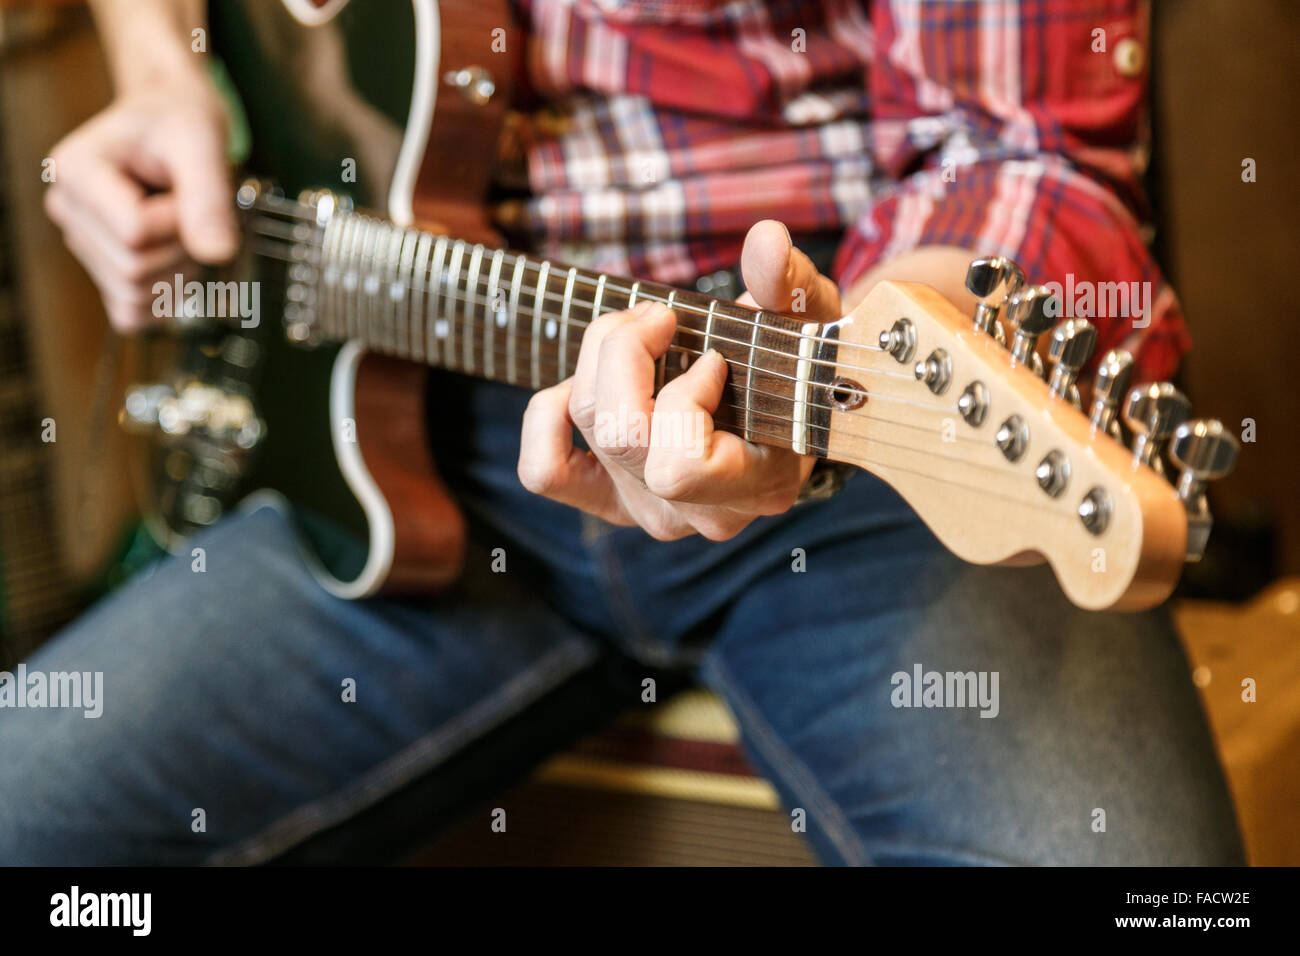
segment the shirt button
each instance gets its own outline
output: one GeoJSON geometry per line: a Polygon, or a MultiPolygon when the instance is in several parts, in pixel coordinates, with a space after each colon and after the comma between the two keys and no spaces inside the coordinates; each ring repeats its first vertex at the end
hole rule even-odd
{"type": "Polygon", "coordinates": [[[1114,49],[1114,60],[1117,71],[1124,77],[1132,78],[1140,76],[1144,65],[1144,51],[1140,42],[1132,37],[1119,40],[1114,49]]]}

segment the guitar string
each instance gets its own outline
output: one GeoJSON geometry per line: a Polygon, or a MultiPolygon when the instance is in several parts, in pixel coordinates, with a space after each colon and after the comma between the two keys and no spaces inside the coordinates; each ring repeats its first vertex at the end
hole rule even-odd
{"type": "MultiPolygon", "coordinates": [[[[845,387],[843,390],[855,395],[861,394],[881,400],[886,400],[927,410],[951,414],[953,410],[946,406],[918,402],[898,396],[888,395],[845,387]]],[[[797,376],[734,359],[727,358],[729,366],[746,371],[751,370],[758,373],[796,383],[802,383],[806,380],[797,376]]],[[[491,300],[484,296],[472,295],[466,292],[446,293],[436,293],[425,290],[424,295],[439,295],[462,305],[486,306],[492,304],[491,300]]],[[[738,346],[743,349],[748,349],[751,344],[686,326],[679,326],[678,331],[738,346]]],[[[572,317],[567,319],[541,314],[548,323],[554,323],[558,326],[586,330],[592,321],[572,317]]],[[[669,346],[669,351],[700,357],[705,353],[682,344],[675,343],[669,346]]],[[[590,311],[595,302],[581,299],[570,299],[571,308],[575,306],[590,311]]],[[[431,314],[420,318],[426,326],[431,322],[443,321],[450,322],[454,320],[446,316],[435,316],[431,314]]],[[[824,360],[805,359],[805,361],[833,368],[853,368],[824,360]]],[[[798,357],[772,349],[762,350],[797,363],[801,361],[798,357]]],[[[915,381],[914,377],[881,370],[866,369],[908,381],[915,381]]],[[[440,342],[451,341],[450,337],[427,335],[423,336],[426,343],[432,338],[440,342]]],[[[808,402],[809,406],[823,410],[839,410],[827,405],[808,402]]],[[[559,294],[543,292],[543,297],[560,301],[564,297],[559,294]]],[[[580,341],[568,341],[566,348],[580,348],[580,341]]],[[[393,335],[395,340],[414,339],[412,335],[402,336],[393,335]]],[[[361,329],[361,335],[368,338],[373,329],[361,329]]],[[[340,330],[347,337],[354,337],[352,330],[340,330]]],[[[774,397],[794,401],[794,399],[768,392],[774,397]]],[[[532,314],[529,318],[535,320],[540,315],[529,308],[532,314]]],[[[411,346],[408,351],[413,354],[419,350],[411,346]]],[[[531,333],[522,340],[532,342],[531,333]]],[[[339,334],[339,330],[331,329],[331,334],[339,334]]],[[[497,357],[502,354],[494,350],[493,357],[497,357]]],[[[411,328],[418,328],[418,323],[411,323],[411,328]]],[[[471,354],[486,354],[486,352],[472,352],[471,354]]],[[[472,318],[461,316],[472,323],[472,318]]],[[[378,293],[365,293],[370,297],[378,293]]],[[[482,318],[486,320],[490,318],[485,314],[482,318]]],[[[520,339],[516,330],[515,339],[520,339]]],[[[347,294],[348,290],[344,290],[343,294],[347,294]]],[[[409,314],[406,321],[410,322],[409,314]]],[[[471,337],[477,340],[478,336],[471,337]]]]}
{"type": "MultiPolygon", "coordinates": [[[[916,381],[915,376],[887,369],[879,369],[850,365],[840,362],[814,358],[810,356],[801,358],[779,350],[736,339],[681,324],[678,330],[701,336],[711,341],[716,341],[737,346],[743,349],[760,351],[796,362],[803,362],[833,369],[852,371],[860,371],[908,381],[916,381]]],[[[476,295],[481,286],[485,293],[491,285],[491,278],[484,278],[480,276],[474,282],[475,293],[471,294],[467,288],[457,291],[449,288],[444,293],[441,280],[436,290],[422,290],[421,295],[444,297],[454,305],[458,301],[464,305],[476,305],[484,307],[483,319],[487,321],[486,306],[494,304],[488,297],[476,295]]],[[[728,359],[729,364],[745,370],[751,369],[795,382],[804,381],[802,379],[735,359],[728,359]]],[[[563,319],[552,315],[547,317],[543,312],[546,321],[584,329],[590,325],[590,321],[576,318],[563,319]]],[[[879,397],[913,404],[917,407],[947,412],[951,410],[947,406],[916,402],[891,396],[877,396],[879,397]]],[[[412,331],[418,326],[411,322],[409,306],[402,322],[408,326],[406,336],[398,335],[396,322],[392,331],[395,339],[413,339],[412,331]]],[[[563,304],[564,296],[549,290],[549,279],[548,287],[541,290],[540,299],[563,304]]],[[[591,312],[595,301],[570,297],[570,308],[576,307],[591,312]]],[[[728,316],[722,316],[723,319],[752,327],[757,324],[759,328],[766,330],[772,327],[728,316]]],[[[854,347],[852,343],[843,342],[833,339],[821,339],[809,335],[805,340],[838,343],[840,349],[854,347]]],[[[540,316],[534,308],[529,308],[530,317],[535,320],[540,316]]],[[[261,253],[270,257],[292,262],[296,261],[267,253],[261,253]]],[[[843,390],[857,394],[859,391],[850,387],[843,390]]],[[[527,297],[535,300],[540,297],[531,292],[527,297]]],[[[383,278],[371,273],[371,277],[383,282],[383,278]]],[[[373,296],[379,293],[366,291],[367,295],[373,296]]],[[[432,316],[424,316],[426,324],[432,316]]],[[[669,300],[651,299],[665,303],[669,300]]],[[[467,321],[472,321],[472,317],[464,316],[467,321]]],[[[342,294],[346,294],[352,290],[345,289],[342,294]]],[[[797,337],[799,333],[787,333],[797,337]]]]}
{"type": "MultiPolygon", "coordinates": [[[[800,401],[792,397],[752,387],[733,384],[731,389],[745,393],[753,393],[793,403],[798,402],[806,407],[822,411],[852,413],[857,417],[889,424],[925,430],[924,426],[860,412],[854,409],[842,409],[809,399],[800,401]]],[[[930,411],[937,411],[945,414],[945,418],[950,418],[955,411],[946,406],[937,406],[926,403],[916,402],[905,398],[872,392],[863,392],[850,388],[843,389],[855,395],[863,395],[867,398],[890,401],[911,406],[930,411]]],[[[394,323],[393,334],[394,342],[400,344],[389,350],[386,342],[382,343],[391,354],[408,357],[417,351],[411,342],[402,342],[403,337],[411,340],[412,336],[401,336],[396,334],[396,323],[394,323]]],[[[735,360],[727,360],[729,365],[744,369],[753,369],[762,373],[797,383],[805,381],[797,377],[735,360]]],[[[486,365],[488,351],[479,341],[479,336],[471,333],[468,353],[472,366],[475,355],[486,365]]],[[[460,301],[462,305],[481,305],[486,306],[492,302],[486,297],[471,295],[466,291],[454,294],[447,294],[449,299],[460,301]]],[[[700,337],[708,337],[745,347],[749,344],[719,336],[708,336],[704,330],[695,329],[688,326],[682,326],[679,330],[700,337]]],[[[500,359],[509,364],[510,356],[508,347],[502,347],[494,340],[491,356],[494,360],[500,359]]],[[[700,356],[704,353],[684,345],[675,345],[668,350],[684,355],[700,356]]],[[[986,440],[972,435],[958,434],[954,439],[982,446],[986,445],[986,440]]],[[[590,323],[584,320],[568,319],[563,322],[573,327],[586,328],[590,323]]],[[[589,308],[593,303],[581,299],[570,304],[589,308]]],[[[558,369],[561,363],[557,360],[542,359],[549,365],[553,365],[558,369]]],[[[785,416],[784,420],[792,423],[796,420],[785,416]]],[[[481,317],[486,321],[490,321],[490,317],[485,314],[481,317]]],[[[446,342],[446,338],[438,336],[437,341],[446,342]]],[[[815,390],[822,391],[826,387],[818,385],[815,390]]],[[[519,338],[517,331],[513,331],[514,338],[519,338]]],[[[774,413],[759,413],[777,417],[774,413]]],[[[569,343],[570,346],[576,346],[580,343],[569,343]]],[[[526,340],[531,342],[532,337],[528,336],[526,340]]],[[[490,286],[490,280],[483,280],[490,286]]],[[[548,321],[560,322],[553,318],[548,321]]],[[[563,366],[569,367],[567,360],[563,366]]],[[[776,353],[786,357],[785,353],[776,353]]],[[[860,434],[853,437],[865,437],[860,434]]],[[[472,317],[466,320],[472,322],[472,317]]],[[[552,298],[561,298],[557,295],[552,298]]],[[[999,467],[995,465],[986,467],[999,467]]]]}
{"type": "MultiPolygon", "coordinates": [[[[460,243],[465,250],[479,250],[495,254],[496,250],[482,244],[422,232],[416,229],[406,229],[381,218],[358,213],[347,213],[346,218],[373,225],[392,232],[437,238],[446,238],[453,243],[460,243]]],[[[548,264],[557,275],[567,272],[569,267],[563,266],[517,252],[502,249],[503,256],[515,260],[523,259],[526,268],[532,268],[540,272],[542,264],[548,264]]],[[[595,286],[605,279],[604,288],[608,291],[620,294],[631,295],[631,289],[617,284],[608,275],[598,274],[594,280],[591,276],[577,275],[586,285],[595,286]]],[[[322,249],[323,230],[314,226],[314,234],[298,239],[280,236],[315,250],[322,249]]],[[[856,343],[843,343],[836,339],[819,336],[805,336],[811,341],[827,344],[834,344],[870,351],[886,351],[879,347],[856,343]]],[[[747,319],[726,317],[747,324],[758,324],[767,330],[792,337],[804,337],[802,332],[761,324],[747,319]]],[[[674,307],[699,315],[707,315],[709,310],[683,303],[674,307]]],[[[647,293],[644,298],[666,304],[668,300],[647,293]]],[[[763,311],[788,319],[792,318],[770,310],[751,310],[746,306],[739,306],[750,311],[763,311]]],[[[705,295],[687,290],[673,290],[692,295],[705,295]]],[[[733,305],[737,304],[718,299],[722,304],[733,305]]],[[[651,282],[652,285],[668,285],[665,283],[651,282]]],[[[577,268],[577,272],[591,271],[577,268]]]]}
{"type": "MultiPolygon", "coordinates": [[[[722,316],[728,319],[747,325],[760,325],[764,330],[794,338],[803,338],[821,344],[835,344],[842,348],[852,348],[866,351],[883,352],[884,348],[864,344],[843,342],[838,339],[823,336],[805,335],[800,331],[785,329],[738,317],[722,316]]],[[[621,285],[602,274],[594,278],[580,273],[588,270],[576,269],[575,280],[592,287],[599,285],[603,277],[605,291],[631,296],[632,289],[621,285]]],[[[406,230],[385,220],[362,214],[346,214],[351,218],[359,222],[372,224],[388,231],[419,236],[432,235],[413,229],[406,230]]],[[[522,253],[502,250],[504,266],[506,258],[516,261],[522,259],[526,269],[531,268],[540,273],[542,265],[555,266],[544,259],[538,260],[522,253]]],[[[315,235],[297,239],[277,234],[277,238],[282,238],[315,250],[321,250],[322,232],[317,226],[315,235]]],[[[496,251],[487,246],[444,237],[470,251],[477,249],[495,255],[496,251]]],[[[674,303],[674,308],[697,315],[707,316],[710,310],[683,303],[674,303]]],[[[647,293],[643,296],[639,297],[665,304],[669,300],[647,293]]],[[[558,275],[568,271],[568,266],[550,269],[558,275]]],[[[751,310],[746,306],[739,307],[749,311],[768,312],[772,310],[751,310]]],[[[794,321],[799,321],[779,313],[770,313],[794,321]]],[[[725,305],[734,305],[737,303],[715,300],[725,305]]],[[[700,294],[682,290],[675,290],[691,295],[700,294]]],[[[864,371],[880,372],[880,370],[860,368],[864,371]]],[[[667,285],[652,281],[651,285],[667,285]]]]}
{"type": "MultiPolygon", "coordinates": [[[[987,464],[941,454],[925,447],[889,441],[850,429],[843,429],[843,434],[865,440],[871,445],[883,445],[929,457],[993,471],[1027,480],[1036,480],[1033,476],[1014,471],[1008,471],[1007,466],[999,463],[987,464]]],[[[973,490],[979,490],[1010,501],[1061,514],[1061,510],[1046,502],[1032,503],[1018,497],[1011,497],[981,486],[974,482],[949,478],[918,471],[872,457],[864,455],[860,458],[869,465],[911,473],[924,478],[973,490]]],[[[790,434],[786,430],[772,431],[750,426],[747,434],[774,439],[784,446],[789,446],[791,442],[790,434]]],[[[732,403],[721,407],[794,424],[797,419],[768,412],[750,409],[744,405],[732,403]]],[[[884,424],[921,429],[925,426],[869,415],[856,410],[845,412],[852,418],[863,418],[884,424]]],[[[795,401],[782,396],[746,386],[732,385],[733,392],[762,394],[788,401],[795,401]]],[[[747,432],[743,425],[720,422],[716,427],[744,438],[747,432]]],[[[830,453],[825,441],[807,440],[807,446],[824,456],[830,453]]],[[[810,430],[823,432],[829,435],[832,427],[811,422],[803,422],[804,426],[810,430]]],[[[908,402],[926,410],[948,411],[946,408],[908,402]]],[[[508,359],[507,353],[494,347],[493,353],[495,358],[508,359]]],[[[805,401],[806,406],[827,410],[832,407],[805,401]]],[[[579,320],[569,320],[570,324],[585,328],[590,323],[579,320]]],[[[681,351],[698,356],[704,353],[682,347],[681,351]]],[[[544,359],[545,364],[559,367],[558,360],[544,359]]],[[[959,436],[983,446],[983,442],[973,437],[959,436]]],[[[476,296],[477,304],[486,304],[487,299],[476,296]]],[[[868,393],[869,397],[886,398],[892,397],[868,393]]],[[[703,335],[701,331],[684,327],[688,331],[703,335]]],[[[472,336],[477,348],[478,336],[472,336]]],[[[486,355],[486,351],[478,352],[480,356],[486,355]]],[[[741,363],[733,363],[743,367],[748,367],[741,363]]],[[[768,371],[755,367],[758,371],[768,371]]],[[[589,305],[593,303],[578,303],[589,305]]]]}
{"type": "MultiPolygon", "coordinates": [[[[711,339],[766,353],[822,366],[914,381],[916,376],[903,372],[898,372],[891,369],[880,369],[831,361],[810,356],[801,359],[786,352],[752,342],[747,342],[729,338],[714,334],[709,334],[711,339]]],[[[767,332],[775,333],[809,342],[835,344],[841,350],[854,348],[878,352],[884,351],[878,348],[840,340],[823,336],[805,335],[799,332],[781,328],[753,320],[724,314],[719,315],[715,310],[714,317],[750,328],[756,327],[767,332]]],[[[427,289],[420,291],[423,296],[445,296],[454,301],[458,299],[469,304],[466,292],[457,293],[450,289],[443,293],[444,282],[439,278],[436,289],[427,289]]],[[[679,310],[694,314],[707,316],[710,312],[673,301],[672,306],[675,312],[679,310]]],[[[564,298],[561,294],[550,291],[548,278],[548,288],[542,290],[542,301],[551,301],[562,304],[564,298]]],[[[638,299],[668,304],[672,298],[660,298],[647,293],[643,295],[638,291],[638,299]]],[[[491,278],[480,275],[475,278],[475,292],[482,284],[485,292],[491,283],[491,278]]],[[[575,275],[575,286],[580,280],[585,286],[599,287],[599,280],[594,281],[587,277],[575,275]]],[[[571,299],[569,305],[590,308],[595,303],[591,300],[571,299]]],[[[631,295],[631,290],[607,285],[603,289],[619,294],[631,295]]],[[[540,277],[542,265],[525,260],[524,272],[529,268],[534,268],[540,277]]],[[[389,281],[372,270],[365,273],[367,277],[383,282],[389,281]]],[[[488,299],[475,297],[473,304],[488,305],[488,299]]],[[[272,255],[270,257],[293,263],[300,260],[272,255]]],[[[564,276],[568,270],[557,270],[553,275],[564,276]]],[[[683,324],[682,329],[703,333],[683,324]]],[[[324,268],[318,263],[311,263],[314,268],[324,268]]],[[[463,247],[470,249],[475,248],[466,242],[463,247]]],[[[570,326],[580,320],[569,320],[570,326]]],[[[404,287],[409,288],[411,283],[402,283],[404,287]]],[[[362,269],[348,271],[362,273],[362,269]]],[[[537,298],[531,292],[528,297],[537,298]]],[[[503,260],[501,271],[505,271],[503,260]]],[[[333,267],[338,268],[342,264],[337,264],[333,267]]],[[[486,247],[477,247],[486,251],[486,247]]],[[[432,269],[428,274],[432,276],[432,269]]]]}

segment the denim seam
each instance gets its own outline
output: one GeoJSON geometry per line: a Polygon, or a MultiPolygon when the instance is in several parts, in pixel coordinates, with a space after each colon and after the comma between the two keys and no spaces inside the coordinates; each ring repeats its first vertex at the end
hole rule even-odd
{"type": "Polygon", "coordinates": [[[811,770],[786,747],[754,703],[733,679],[727,667],[715,653],[709,657],[704,666],[704,674],[723,689],[727,698],[742,716],[742,731],[764,755],[773,768],[790,788],[814,811],[822,828],[845,862],[851,865],[874,865],[871,857],[836,801],[820,786],[811,770]]]}
{"type": "Polygon", "coordinates": [[[294,809],[256,834],[210,855],[205,865],[252,865],[274,857],[323,830],[361,812],[445,758],[532,703],[595,659],[598,651],[586,642],[571,639],[476,703],[422,737],[342,789],[294,809]]]}

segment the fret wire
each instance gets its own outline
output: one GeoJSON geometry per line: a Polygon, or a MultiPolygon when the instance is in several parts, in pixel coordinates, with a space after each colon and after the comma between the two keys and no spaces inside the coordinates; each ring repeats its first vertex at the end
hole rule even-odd
{"type": "Polygon", "coordinates": [[[516,257],[516,263],[511,282],[508,314],[509,320],[506,343],[507,347],[507,382],[511,384],[517,384],[516,355],[517,318],[522,275],[525,270],[526,258],[521,255],[516,257]]]}
{"type": "MultiPolygon", "coordinates": [[[[749,348],[749,358],[746,371],[746,390],[749,391],[752,385],[756,362],[755,349],[758,333],[762,321],[755,321],[752,327],[749,348]]],[[[750,435],[752,427],[752,412],[751,403],[747,402],[747,406],[745,414],[745,434],[750,435]]],[[[760,311],[759,316],[760,320],[762,315],[760,311]]]]}
{"type": "Polygon", "coordinates": [[[466,295],[462,312],[465,323],[462,332],[463,370],[472,375],[474,371],[473,352],[473,315],[476,302],[467,296],[471,287],[477,293],[478,279],[485,247],[481,244],[475,244],[465,282],[466,295]]]}
{"type": "Polygon", "coordinates": [[[404,239],[403,230],[393,224],[390,228],[389,248],[384,279],[386,287],[381,290],[381,300],[384,304],[385,341],[390,343],[390,352],[404,358],[409,358],[409,354],[398,331],[397,316],[399,300],[393,296],[400,259],[401,247],[404,239]]]}
{"type": "Polygon", "coordinates": [[[540,371],[539,367],[540,339],[543,303],[546,295],[549,278],[550,263],[546,260],[539,271],[539,280],[537,284],[533,308],[531,368],[531,382],[534,390],[540,389],[540,371]]]}
{"type": "Polygon", "coordinates": [[[430,267],[429,277],[433,280],[432,298],[425,321],[426,333],[426,352],[431,352],[435,363],[441,361],[440,356],[446,354],[445,347],[438,334],[439,324],[442,320],[440,309],[443,295],[443,279],[445,268],[447,249],[451,241],[447,236],[439,236],[436,243],[433,261],[430,267]]]}
{"type": "Polygon", "coordinates": [[[325,238],[322,247],[322,260],[329,264],[325,267],[333,277],[333,281],[327,282],[323,306],[326,317],[325,323],[328,333],[336,337],[342,333],[341,323],[342,313],[338,306],[337,299],[342,279],[339,263],[339,245],[346,223],[332,218],[327,225],[325,238]]]}
{"type": "Polygon", "coordinates": [[[489,378],[495,378],[495,369],[493,339],[497,325],[497,305],[500,295],[499,283],[503,251],[499,249],[494,255],[489,276],[488,303],[484,309],[484,318],[483,341],[485,375],[489,378]],[[491,315],[487,315],[490,309],[491,315]]]}
{"type": "Polygon", "coordinates": [[[401,285],[401,324],[404,330],[401,338],[404,343],[404,358],[413,359],[422,353],[422,344],[419,339],[419,333],[423,330],[411,321],[412,297],[411,283],[414,256],[419,240],[419,233],[411,229],[402,229],[402,237],[400,263],[398,270],[400,278],[396,280],[401,285]]]}
{"type": "Polygon", "coordinates": [[[708,352],[710,345],[710,339],[712,332],[715,311],[717,300],[711,299],[709,305],[704,336],[704,352],[708,352]]]}
{"type": "Polygon", "coordinates": [[[567,360],[567,343],[569,320],[573,287],[577,270],[572,266],[569,270],[564,294],[559,332],[559,352],[561,357],[560,374],[561,381],[565,378],[565,364],[567,360]]]}
{"type": "Polygon", "coordinates": [[[599,277],[597,284],[595,295],[591,304],[591,313],[592,321],[599,317],[599,313],[606,283],[606,276],[602,273],[599,277]]]}
{"type": "MultiPolygon", "coordinates": [[[[656,393],[662,389],[665,383],[667,359],[668,352],[666,351],[658,360],[656,364],[656,393]]],[[[677,289],[670,290],[668,301],[668,308],[672,310],[676,295],[677,289]]]]}
{"type": "Polygon", "coordinates": [[[627,307],[629,310],[634,307],[641,283],[640,281],[635,281],[632,286],[629,296],[627,307]]]}
{"type": "Polygon", "coordinates": [[[338,266],[339,270],[338,283],[335,300],[341,330],[345,338],[355,338],[353,326],[354,314],[348,307],[350,290],[348,285],[352,259],[355,249],[354,234],[360,223],[349,218],[344,218],[339,243],[338,266]]]}
{"type": "Polygon", "coordinates": [[[362,324],[364,343],[373,346],[377,344],[375,308],[374,295],[368,287],[370,282],[376,250],[382,236],[382,226],[377,220],[368,225],[365,233],[359,265],[358,298],[363,317],[362,324]]]}
{"type": "Polygon", "coordinates": [[[354,233],[352,253],[349,258],[349,275],[351,279],[351,285],[348,289],[346,304],[352,316],[355,329],[353,337],[362,341],[366,339],[365,315],[361,298],[363,278],[362,272],[366,249],[366,241],[370,233],[369,224],[363,221],[358,224],[358,230],[354,233]]]}
{"type": "Polygon", "coordinates": [[[410,305],[412,329],[417,331],[422,345],[412,350],[415,355],[423,354],[427,363],[433,364],[434,357],[431,353],[425,314],[428,257],[434,242],[433,237],[427,233],[418,233],[410,275],[410,305]]]}
{"type": "Polygon", "coordinates": [[[457,239],[451,243],[453,248],[451,260],[448,268],[439,274],[438,282],[441,288],[445,275],[446,285],[445,304],[434,328],[445,330],[445,336],[441,336],[445,355],[444,362],[449,368],[455,368],[455,338],[456,334],[455,309],[456,289],[460,272],[460,264],[463,259],[466,243],[457,239]]]}

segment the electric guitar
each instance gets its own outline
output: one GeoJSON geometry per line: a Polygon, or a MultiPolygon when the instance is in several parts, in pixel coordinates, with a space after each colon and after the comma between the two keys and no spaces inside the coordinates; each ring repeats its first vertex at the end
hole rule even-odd
{"type": "Polygon", "coordinates": [[[437,590],[458,576],[465,545],[464,523],[426,451],[424,380],[434,367],[537,390],[571,376],[584,330],[598,315],[648,301],[665,302],[679,319],[672,346],[656,367],[659,388],[713,347],[731,368],[716,426],[748,439],[864,468],[894,487],[952,552],[977,564],[1047,559],[1068,598],[1081,607],[1135,609],[1156,605],[1170,595],[1185,560],[1199,558],[1211,526],[1203,486],[1232,468],[1238,445],[1217,421],[1188,421],[1189,402],[1167,383],[1129,387],[1133,359],[1119,350],[1102,358],[1089,409],[1080,408],[1076,379],[1095,343],[1095,330],[1081,318],[1054,325],[1051,295],[1004,258],[977,259],[966,279],[981,305],[968,316],[926,285],[882,281],[849,315],[822,326],[651,282],[611,276],[502,249],[483,205],[512,80],[516,38],[503,0],[224,1],[211,4],[213,39],[244,106],[249,167],[272,176],[286,191],[250,178],[238,190],[250,254],[279,277],[285,339],[299,345],[344,344],[305,361],[268,336],[268,382],[312,380],[328,357],[328,423],[299,392],[278,399],[298,417],[262,423],[245,404],[224,402],[219,389],[181,400],[193,381],[134,396],[133,422],[170,421],[172,437],[288,431],[300,441],[281,471],[304,472],[303,443],[329,444],[366,548],[346,571],[312,558],[323,586],[343,598],[437,590]],[[1046,379],[1034,345],[1050,333],[1051,375],[1046,379]],[[364,177],[333,190],[349,164],[364,177]]]}

